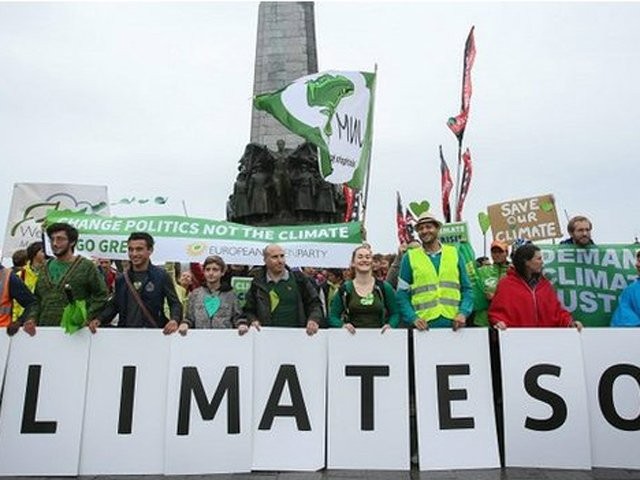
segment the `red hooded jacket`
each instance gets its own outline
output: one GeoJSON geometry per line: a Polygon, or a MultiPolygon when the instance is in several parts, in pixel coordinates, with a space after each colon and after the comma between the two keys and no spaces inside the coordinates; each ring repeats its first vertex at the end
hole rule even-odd
{"type": "Polygon", "coordinates": [[[488,310],[488,314],[491,326],[502,320],[510,328],[517,327],[529,328],[544,327],[569,327],[573,320],[571,314],[564,308],[558,299],[556,292],[549,280],[542,276],[533,289],[526,282],[512,267],[498,284],[496,292],[488,310]]]}

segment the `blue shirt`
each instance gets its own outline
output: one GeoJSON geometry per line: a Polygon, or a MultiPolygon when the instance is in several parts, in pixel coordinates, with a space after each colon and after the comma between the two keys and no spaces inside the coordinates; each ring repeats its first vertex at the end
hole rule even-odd
{"type": "Polygon", "coordinates": [[[616,327],[635,327],[640,326],[640,277],[637,280],[625,288],[619,298],[619,302],[611,321],[611,326],[616,327]]]}

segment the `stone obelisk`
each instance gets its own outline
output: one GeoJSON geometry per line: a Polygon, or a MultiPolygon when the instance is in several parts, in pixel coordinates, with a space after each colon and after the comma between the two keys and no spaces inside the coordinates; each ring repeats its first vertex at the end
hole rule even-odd
{"type": "MultiPolygon", "coordinates": [[[[318,69],[313,2],[261,2],[259,6],[256,51],[254,74],[254,95],[278,90],[300,77],[313,73],[317,73],[318,69]]],[[[253,107],[250,139],[252,143],[262,144],[273,150],[277,149],[276,142],[279,138],[285,140],[287,148],[294,148],[303,142],[302,138],[291,133],[267,113],[258,111],[253,107]]]]}

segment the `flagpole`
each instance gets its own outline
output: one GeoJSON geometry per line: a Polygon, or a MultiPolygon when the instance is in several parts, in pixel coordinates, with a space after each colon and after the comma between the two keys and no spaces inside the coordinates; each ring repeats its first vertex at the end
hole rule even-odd
{"type": "Polygon", "coordinates": [[[373,135],[373,119],[375,100],[375,96],[377,84],[377,62],[374,66],[374,80],[371,97],[371,107],[369,112],[371,128],[369,134],[369,156],[367,164],[367,171],[365,179],[364,195],[362,203],[362,224],[365,225],[370,181],[373,135]]]}
{"type": "Polygon", "coordinates": [[[456,198],[455,207],[455,214],[454,221],[458,221],[457,219],[459,202],[460,202],[459,194],[460,184],[460,173],[462,157],[462,137],[460,137],[458,143],[458,160],[456,176],[456,183],[455,200],[456,198]]]}

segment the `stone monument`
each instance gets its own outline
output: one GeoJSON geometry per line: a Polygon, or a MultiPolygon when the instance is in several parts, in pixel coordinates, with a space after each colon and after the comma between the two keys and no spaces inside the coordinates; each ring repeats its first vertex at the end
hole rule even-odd
{"type": "MultiPolygon", "coordinates": [[[[227,204],[227,221],[250,225],[280,225],[334,223],[343,222],[346,205],[341,186],[326,182],[319,173],[316,148],[302,138],[290,132],[270,115],[253,108],[250,141],[239,161],[237,177],[227,204]]],[[[254,87],[254,95],[278,90],[297,79],[318,71],[313,2],[263,2],[259,5],[254,87]]]]}

